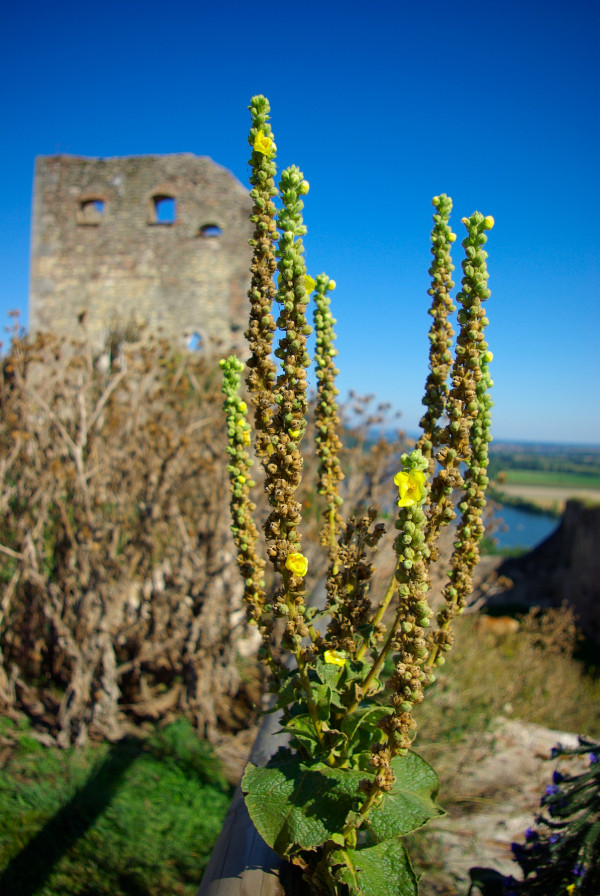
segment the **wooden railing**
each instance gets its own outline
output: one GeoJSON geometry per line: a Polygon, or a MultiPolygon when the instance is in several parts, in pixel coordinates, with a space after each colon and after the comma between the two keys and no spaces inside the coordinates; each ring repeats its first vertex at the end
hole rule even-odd
{"type": "MultiPolygon", "coordinates": [[[[283,896],[284,892],[280,879],[282,861],[267,845],[256,830],[249,816],[240,787],[238,786],[221,832],[215,846],[201,883],[197,896],[283,896]]],[[[280,723],[279,712],[265,716],[249,758],[254,765],[264,765],[275,751],[287,742],[287,736],[283,733],[276,733],[280,723]]]]}
{"type": "MultiPolygon", "coordinates": [[[[282,861],[260,836],[249,816],[241,789],[238,785],[228,813],[201,882],[197,896],[304,896],[308,891],[299,874],[288,864],[282,861]]],[[[290,736],[280,730],[281,712],[265,714],[248,761],[256,765],[265,765],[279,747],[287,745],[290,736]]],[[[324,607],[325,602],[325,583],[321,582],[314,590],[306,602],[310,606],[324,607]]],[[[324,631],[327,620],[322,617],[317,627],[324,631]]]]}

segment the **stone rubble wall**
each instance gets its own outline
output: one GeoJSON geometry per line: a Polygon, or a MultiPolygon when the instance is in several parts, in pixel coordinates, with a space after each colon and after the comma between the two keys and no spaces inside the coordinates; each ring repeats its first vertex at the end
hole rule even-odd
{"type": "Polygon", "coordinates": [[[246,318],[252,224],[248,221],[251,204],[247,190],[226,170],[208,158],[188,154],[90,158],[64,155],[37,157],[35,170],[30,287],[30,331],[46,331],[81,338],[83,325],[90,342],[102,347],[111,331],[143,327],[181,344],[204,345],[210,339],[220,340],[226,349],[241,345],[246,318]],[[162,221],[164,205],[175,211],[174,220],[162,221]]]}

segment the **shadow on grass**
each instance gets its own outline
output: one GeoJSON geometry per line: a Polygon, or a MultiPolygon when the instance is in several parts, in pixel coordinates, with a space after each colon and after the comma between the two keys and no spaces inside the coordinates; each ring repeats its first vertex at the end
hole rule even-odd
{"type": "Polygon", "coordinates": [[[86,782],[74,795],[32,838],[24,848],[14,857],[0,874],[0,894],[19,896],[32,896],[46,883],[59,859],[69,851],[76,842],[93,824],[110,802],[118,788],[122,777],[129,767],[141,755],[140,743],[136,738],[129,737],[111,746],[105,760],[93,770],[86,782]]]}

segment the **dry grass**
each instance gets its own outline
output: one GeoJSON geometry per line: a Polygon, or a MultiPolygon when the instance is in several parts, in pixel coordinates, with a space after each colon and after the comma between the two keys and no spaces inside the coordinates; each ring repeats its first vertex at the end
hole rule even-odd
{"type": "Polygon", "coordinates": [[[448,753],[447,748],[486,730],[493,719],[502,715],[560,730],[583,733],[593,737],[600,736],[600,669],[585,665],[578,657],[582,645],[569,610],[562,608],[543,612],[533,611],[523,618],[518,632],[504,635],[483,631],[476,616],[463,617],[456,622],[456,644],[419,711],[419,731],[415,747],[438,767],[448,753]]]}

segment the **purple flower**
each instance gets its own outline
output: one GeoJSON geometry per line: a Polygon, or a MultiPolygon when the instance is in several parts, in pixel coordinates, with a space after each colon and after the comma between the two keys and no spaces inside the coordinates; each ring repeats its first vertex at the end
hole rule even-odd
{"type": "Polygon", "coordinates": [[[545,794],[549,796],[558,794],[560,792],[560,788],[554,785],[548,785],[545,790],[545,794]]]}
{"type": "Polygon", "coordinates": [[[563,747],[560,743],[554,747],[552,747],[551,752],[551,758],[556,758],[564,752],[564,748],[563,747]]]}
{"type": "Polygon", "coordinates": [[[582,864],[578,863],[574,866],[572,874],[577,877],[581,877],[583,876],[585,872],[585,868],[582,864]]]}
{"type": "Polygon", "coordinates": [[[600,757],[597,753],[593,752],[589,752],[590,765],[600,762],[600,757]]]}
{"type": "Polygon", "coordinates": [[[564,776],[558,771],[556,769],[553,773],[553,780],[554,784],[558,784],[564,780],[564,776]]]}
{"type": "Polygon", "coordinates": [[[537,831],[531,828],[527,828],[525,835],[526,840],[530,842],[539,840],[539,835],[537,831]]]}

